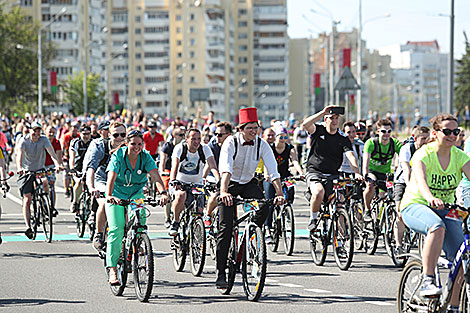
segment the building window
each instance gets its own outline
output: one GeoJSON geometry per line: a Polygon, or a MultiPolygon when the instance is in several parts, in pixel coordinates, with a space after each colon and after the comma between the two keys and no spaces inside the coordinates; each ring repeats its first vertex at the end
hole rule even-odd
{"type": "Polygon", "coordinates": [[[246,69],[239,69],[238,74],[241,75],[247,75],[248,74],[248,70],[246,69]]]}
{"type": "Polygon", "coordinates": [[[195,52],[194,51],[190,51],[190,58],[194,58],[195,56],[195,52]]]}
{"type": "Polygon", "coordinates": [[[140,28],[136,28],[135,31],[136,34],[140,34],[141,33],[141,29],[140,28]]]}
{"type": "Polygon", "coordinates": [[[177,83],[182,83],[182,77],[177,77],[177,83]]]}
{"type": "Polygon", "coordinates": [[[177,40],[177,46],[181,46],[182,45],[182,41],[181,40],[177,40]]]}
{"type": "Polygon", "coordinates": [[[178,89],[177,92],[177,96],[182,96],[182,89],[178,89]]]}
{"type": "Polygon", "coordinates": [[[190,28],[190,33],[194,33],[194,29],[195,31],[194,26],[190,26],[189,30],[190,28]]]}
{"type": "Polygon", "coordinates": [[[247,14],[247,10],[245,9],[239,9],[238,12],[239,15],[243,15],[247,14]]]}
{"type": "Polygon", "coordinates": [[[141,59],[141,53],[136,53],[136,59],[141,59]]]}
{"type": "Polygon", "coordinates": [[[135,44],[136,47],[140,47],[141,45],[141,41],[136,41],[135,44]]]}
{"type": "Polygon", "coordinates": [[[246,57],[239,57],[238,60],[239,63],[247,63],[248,62],[248,58],[246,57]]]}
{"type": "Polygon", "coordinates": [[[248,38],[248,34],[246,33],[239,33],[238,36],[239,39],[244,39],[248,38]]]}
{"type": "Polygon", "coordinates": [[[248,46],[246,45],[239,45],[239,51],[247,51],[248,50],[248,46]]]}
{"type": "Polygon", "coordinates": [[[136,22],[140,22],[141,21],[141,17],[140,16],[136,16],[135,19],[136,22]]]}
{"type": "Polygon", "coordinates": [[[190,82],[193,83],[195,83],[195,77],[193,76],[190,77],[190,82]]]}
{"type": "Polygon", "coordinates": [[[140,85],[142,82],[143,81],[139,78],[136,79],[136,84],[140,85]]]}
{"type": "Polygon", "coordinates": [[[195,65],[193,62],[190,66],[190,68],[191,70],[195,70],[195,65]]]}
{"type": "Polygon", "coordinates": [[[136,70],[137,72],[141,72],[142,68],[141,70],[141,66],[136,66],[136,70]]]}
{"type": "Polygon", "coordinates": [[[181,15],[176,15],[176,20],[179,21],[181,20],[181,15]]]}
{"type": "Polygon", "coordinates": [[[136,91],[136,96],[138,96],[138,97],[142,96],[142,92],[140,91],[136,91]]]}
{"type": "Polygon", "coordinates": [[[179,27],[177,27],[176,30],[177,33],[181,33],[181,28],[179,27]]]}
{"type": "Polygon", "coordinates": [[[238,27],[247,27],[248,22],[246,21],[239,21],[238,23],[238,27]]]}
{"type": "Polygon", "coordinates": [[[182,56],[182,52],[178,52],[177,55],[178,58],[181,58],[182,56]]]}
{"type": "Polygon", "coordinates": [[[190,39],[190,45],[193,46],[194,46],[196,42],[195,39],[190,39]]]}
{"type": "Polygon", "coordinates": [[[194,20],[195,19],[195,15],[194,14],[190,14],[190,20],[194,20]]]}

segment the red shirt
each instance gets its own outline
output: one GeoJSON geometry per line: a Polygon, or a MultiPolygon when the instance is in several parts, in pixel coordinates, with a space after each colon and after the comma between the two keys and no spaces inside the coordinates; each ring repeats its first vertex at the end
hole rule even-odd
{"type": "Polygon", "coordinates": [[[153,138],[151,136],[150,132],[148,131],[144,133],[143,138],[145,146],[145,148],[152,156],[156,154],[160,142],[164,141],[164,136],[160,133],[156,132],[153,138]]]}
{"type": "Polygon", "coordinates": [[[70,131],[64,135],[62,144],[64,149],[64,160],[68,160],[69,154],[69,149],[71,140],[78,137],[79,135],[79,133],[76,134],[76,136],[72,136],[72,131],[70,131]]]}
{"type": "MultiPolygon", "coordinates": [[[[53,148],[53,149],[55,152],[63,150],[62,149],[60,142],[55,137],[51,143],[53,148]]],[[[46,150],[46,155],[45,166],[53,165],[54,163],[51,157],[47,151],[46,150]]]]}

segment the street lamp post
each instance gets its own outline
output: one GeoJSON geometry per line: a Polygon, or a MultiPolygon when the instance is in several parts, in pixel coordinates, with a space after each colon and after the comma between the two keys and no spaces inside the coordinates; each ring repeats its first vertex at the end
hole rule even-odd
{"type": "Polygon", "coordinates": [[[38,111],[39,115],[43,114],[43,109],[42,82],[42,30],[49,26],[53,23],[66,12],[66,8],[64,7],[57,13],[49,23],[41,27],[38,31],[38,86],[38,111]]]}
{"type": "Polygon", "coordinates": [[[449,56],[448,61],[449,65],[448,86],[448,99],[446,107],[446,112],[452,114],[453,108],[453,98],[454,92],[453,88],[454,66],[454,21],[455,17],[454,12],[454,0],[451,0],[450,26],[450,39],[449,56]]]}

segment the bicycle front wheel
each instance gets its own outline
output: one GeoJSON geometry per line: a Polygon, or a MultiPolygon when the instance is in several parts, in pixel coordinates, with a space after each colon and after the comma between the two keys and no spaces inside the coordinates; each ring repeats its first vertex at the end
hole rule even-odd
{"type": "Polygon", "coordinates": [[[345,209],[339,209],[337,215],[334,219],[333,230],[333,243],[335,260],[338,267],[342,270],[348,270],[352,262],[354,250],[353,230],[352,225],[349,214],[347,213],[345,209]]]}
{"type": "Polygon", "coordinates": [[[208,234],[209,249],[211,257],[214,261],[216,258],[217,240],[218,220],[218,213],[216,213],[211,215],[211,225],[209,229],[208,234]]]}
{"type": "Polygon", "coordinates": [[[272,240],[272,242],[267,246],[269,246],[271,251],[273,252],[277,252],[279,246],[280,238],[280,221],[279,219],[281,218],[279,214],[280,214],[278,207],[273,208],[271,223],[269,226],[269,230],[268,230],[271,236],[272,240]]]}
{"type": "Polygon", "coordinates": [[[154,262],[152,246],[149,238],[146,233],[140,233],[137,238],[134,246],[135,250],[134,254],[133,263],[134,284],[136,295],[139,301],[143,302],[147,302],[151,294],[153,286],[154,276],[154,262]]]}
{"type": "Polygon", "coordinates": [[[248,243],[245,243],[245,248],[243,252],[242,267],[243,287],[248,300],[253,301],[257,301],[261,296],[265,282],[267,265],[266,254],[266,246],[262,230],[256,224],[249,224],[246,235],[248,239],[248,243]]]}
{"type": "Polygon", "coordinates": [[[354,246],[355,250],[360,250],[363,248],[364,244],[363,234],[364,228],[363,214],[364,210],[362,202],[358,201],[354,201],[350,207],[352,226],[353,224],[354,234],[354,246]]]}
{"type": "Polygon", "coordinates": [[[173,238],[171,244],[173,252],[173,264],[176,271],[179,272],[183,271],[185,265],[186,257],[186,250],[183,236],[182,235],[182,231],[175,236],[173,238]]]}
{"type": "Polygon", "coordinates": [[[48,197],[42,196],[39,199],[39,206],[41,214],[42,220],[43,231],[44,233],[46,242],[50,243],[52,242],[53,232],[53,223],[52,208],[49,202],[49,201],[48,197]]]}
{"type": "Polygon", "coordinates": [[[41,222],[41,214],[40,207],[38,207],[38,201],[37,201],[34,199],[33,198],[32,204],[33,208],[33,212],[31,214],[30,218],[31,228],[33,232],[33,235],[32,240],[35,240],[37,235],[38,227],[41,222]]]}
{"type": "Polygon", "coordinates": [[[86,221],[85,214],[86,216],[86,209],[87,211],[86,205],[87,205],[85,197],[85,193],[82,193],[82,194],[79,200],[78,207],[78,213],[75,217],[76,221],[76,227],[77,235],[80,239],[84,236],[86,221]]]}
{"type": "Polygon", "coordinates": [[[422,301],[418,294],[419,290],[422,280],[421,276],[422,268],[422,262],[418,260],[414,260],[409,262],[403,270],[399,285],[397,296],[397,310],[399,313],[410,312],[427,312],[427,303],[422,301]]]}
{"type": "Polygon", "coordinates": [[[193,220],[191,224],[190,237],[190,251],[191,271],[194,276],[200,276],[203,270],[205,262],[206,252],[206,236],[205,227],[203,221],[201,217],[198,217],[193,220]]]}
{"type": "Polygon", "coordinates": [[[237,268],[237,252],[236,239],[235,232],[232,233],[231,243],[227,259],[227,266],[226,270],[227,278],[227,284],[228,284],[226,289],[221,289],[221,293],[224,295],[229,295],[233,287],[235,279],[237,268]]]}
{"type": "Polygon", "coordinates": [[[292,207],[289,205],[285,205],[283,212],[282,210],[281,221],[282,233],[284,245],[284,248],[286,255],[292,255],[294,249],[295,235],[295,230],[294,213],[292,207]]]}

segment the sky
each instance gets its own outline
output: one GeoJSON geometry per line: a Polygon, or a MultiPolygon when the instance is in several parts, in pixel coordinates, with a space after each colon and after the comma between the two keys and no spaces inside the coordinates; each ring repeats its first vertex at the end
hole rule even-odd
{"type": "MultiPolygon", "coordinates": [[[[362,37],[368,49],[373,49],[396,44],[404,44],[408,41],[426,41],[437,40],[443,53],[449,53],[450,35],[450,10],[451,0],[362,0],[362,18],[363,24],[362,37]],[[390,17],[385,17],[388,13],[390,17]]],[[[288,33],[291,38],[300,38],[317,37],[320,32],[331,31],[332,20],[339,20],[338,31],[351,31],[353,27],[358,27],[359,15],[359,0],[288,0],[288,33]]],[[[455,0],[455,11],[454,54],[455,58],[460,58],[465,51],[465,42],[463,31],[466,31],[470,40],[470,0],[455,0]]]]}

